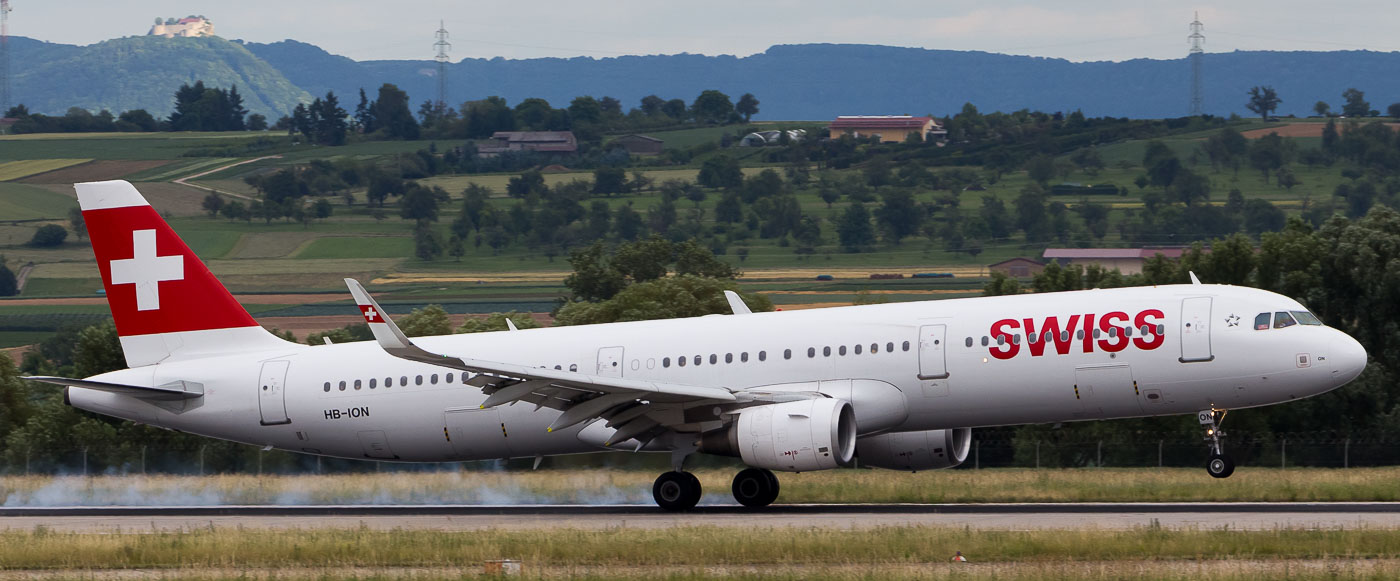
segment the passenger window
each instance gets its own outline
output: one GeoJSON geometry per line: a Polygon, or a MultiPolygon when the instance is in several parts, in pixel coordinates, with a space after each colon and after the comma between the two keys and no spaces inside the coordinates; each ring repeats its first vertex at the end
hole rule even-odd
{"type": "Polygon", "coordinates": [[[1085,336],[1085,331],[1081,329],[1076,332],[1076,339],[1081,340],[1083,340],[1085,336]]]}
{"type": "Polygon", "coordinates": [[[997,343],[1000,347],[1000,345],[1004,345],[1006,342],[1006,335],[999,335],[997,338],[997,343]]]}
{"type": "Polygon", "coordinates": [[[556,370],[561,370],[563,369],[562,365],[555,365],[554,368],[556,370]]]}
{"type": "Polygon", "coordinates": [[[809,358],[814,358],[816,354],[816,352],[815,348],[811,347],[809,347],[807,353],[809,358]]]}
{"type": "Polygon", "coordinates": [[[331,389],[331,383],[329,382],[325,382],[324,385],[324,391],[328,393],[331,389]]]}
{"type": "Polygon", "coordinates": [[[746,352],[741,352],[740,359],[741,362],[748,362],[749,358],[749,354],[746,352]]]}
{"type": "Polygon", "coordinates": [[[677,364],[681,367],[682,367],[686,366],[687,362],[687,358],[683,356],[677,358],[677,364]]]}
{"type": "Polygon", "coordinates": [[[362,388],[362,381],[358,379],[354,381],[354,389],[357,390],[361,390],[362,388]]]}
{"type": "Polygon", "coordinates": [[[578,368],[578,364],[571,364],[569,367],[569,371],[573,372],[577,372],[578,368]]]}
{"type": "Polygon", "coordinates": [[[384,387],[387,388],[391,387],[393,382],[392,381],[392,377],[386,377],[385,381],[383,383],[384,387]]]}
{"type": "Polygon", "coordinates": [[[726,353],[725,358],[725,363],[732,363],[733,361],[733,354],[731,353],[726,353]]]}
{"type": "Polygon", "coordinates": [[[369,381],[369,388],[374,390],[377,386],[377,378],[371,378],[369,381]]]}
{"type": "Polygon", "coordinates": [[[1068,330],[1062,330],[1060,334],[1060,338],[1061,342],[1068,342],[1070,339],[1070,334],[1068,330]]]}
{"type": "Polygon", "coordinates": [[[671,359],[668,357],[663,357],[662,362],[663,368],[669,368],[671,364],[671,359]]]}
{"type": "MultiPolygon", "coordinates": [[[[909,341],[904,341],[902,345],[902,350],[906,352],[910,350],[911,344],[909,341]]],[[[1016,343],[1019,343],[1019,335],[1015,335],[1014,339],[1016,343]]]]}
{"type": "Polygon", "coordinates": [[[784,359],[791,359],[792,353],[791,349],[785,349],[784,352],[784,359]]]}
{"type": "Polygon", "coordinates": [[[838,354],[844,357],[847,353],[847,347],[843,345],[838,347],[838,354]]]}
{"type": "Polygon", "coordinates": [[[1257,330],[1266,330],[1270,328],[1271,314],[1267,312],[1256,315],[1254,323],[1254,328],[1257,330]]]}
{"type": "Polygon", "coordinates": [[[966,347],[970,348],[974,346],[974,341],[972,337],[967,337],[965,343],[966,347]]]}
{"type": "Polygon", "coordinates": [[[718,359],[717,355],[712,353],[709,357],[709,363],[713,365],[717,363],[718,359]]]}
{"type": "Polygon", "coordinates": [[[695,355],[693,359],[693,364],[698,365],[702,364],[702,356],[700,355],[695,355]]]}
{"type": "Polygon", "coordinates": [[[1141,335],[1145,336],[1151,333],[1151,328],[1147,325],[1142,325],[1139,331],[1141,335]]]}
{"type": "Polygon", "coordinates": [[[423,383],[423,377],[422,375],[418,375],[416,376],[415,377],[415,385],[422,385],[423,383]]]}
{"type": "Polygon", "coordinates": [[[447,373],[444,379],[444,383],[449,384],[453,383],[453,373],[447,373]]]}
{"type": "Polygon", "coordinates": [[[1164,324],[1158,324],[1156,330],[1156,334],[1160,336],[1165,334],[1165,328],[1164,324]]]}
{"type": "Polygon", "coordinates": [[[408,380],[407,376],[401,376],[400,381],[400,385],[403,386],[407,386],[408,384],[408,380]]]}
{"type": "Polygon", "coordinates": [[[1315,315],[1308,311],[1294,311],[1290,312],[1295,316],[1299,324],[1314,326],[1319,326],[1323,324],[1315,315]]]}
{"type": "Polygon", "coordinates": [[[1097,329],[1095,329],[1092,334],[1093,338],[1097,339],[1101,337],[1101,330],[1097,329]]]}
{"type": "Polygon", "coordinates": [[[430,375],[430,383],[434,385],[438,384],[438,375],[434,373],[430,375]]]}
{"type": "Polygon", "coordinates": [[[761,350],[758,355],[758,358],[760,362],[766,361],[766,350],[761,350]]]}
{"type": "Polygon", "coordinates": [[[862,353],[862,345],[860,344],[856,344],[853,349],[854,349],[854,354],[858,355],[862,353]]]}
{"type": "Polygon", "coordinates": [[[878,343],[872,343],[870,347],[870,353],[875,354],[879,352],[879,348],[878,343]]]}
{"type": "Polygon", "coordinates": [[[338,390],[341,391],[345,391],[347,387],[347,385],[345,381],[340,381],[338,385],[338,390]]]}
{"type": "Polygon", "coordinates": [[[1111,327],[1109,330],[1109,334],[1110,338],[1117,338],[1119,333],[1118,332],[1118,328],[1116,327],[1111,327]]]}
{"type": "Polygon", "coordinates": [[[984,348],[985,347],[989,345],[989,337],[987,336],[983,336],[981,340],[981,344],[984,348]]]}
{"type": "Polygon", "coordinates": [[[1027,343],[1037,343],[1039,340],[1039,334],[1031,334],[1027,336],[1027,343]]]}
{"type": "Polygon", "coordinates": [[[1277,312],[1275,315],[1274,324],[1274,328],[1279,329],[1289,327],[1297,324],[1296,320],[1287,312],[1277,312]]]}
{"type": "MultiPolygon", "coordinates": [[[[1019,345],[1021,336],[1019,334],[1015,334],[1011,336],[1011,341],[1013,345],[1019,345]]],[[[905,342],[903,347],[904,351],[909,351],[909,343],[905,342]]]]}
{"type": "Polygon", "coordinates": [[[832,351],[830,347],[826,345],[823,349],[823,355],[824,357],[828,357],[830,356],[832,351]]]}
{"type": "Polygon", "coordinates": [[[894,343],[892,342],[887,342],[886,349],[887,352],[893,352],[894,350],[894,343]]]}

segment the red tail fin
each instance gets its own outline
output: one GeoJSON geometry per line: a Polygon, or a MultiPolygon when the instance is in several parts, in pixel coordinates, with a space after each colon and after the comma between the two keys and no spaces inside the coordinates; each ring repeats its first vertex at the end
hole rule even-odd
{"type": "Polygon", "coordinates": [[[134,367],[170,359],[267,348],[287,344],[264,331],[131,184],[122,180],[76,184],[78,198],[128,364],[134,367]]]}

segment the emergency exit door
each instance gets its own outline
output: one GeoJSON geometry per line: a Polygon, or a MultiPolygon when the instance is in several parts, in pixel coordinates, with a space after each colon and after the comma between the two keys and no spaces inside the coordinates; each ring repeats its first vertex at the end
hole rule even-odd
{"type": "Polygon", "coordinates": [[[259,395],[258,400],[262,425],[274,425],[291,423],[286,413],[285,398],[285,383],[289,365],[289,361],[269,361],[262,365],[259,384],[259,395]]]}
{"type": "Polygon", "coordinates": [[[596,375],[603,377],[622,377],[623,371],[624,348],[619,346],[614,347],[606,347],[598,349],[596,375]]]}
{"type": "Polygon", "coordinates": [[[949,377],[946,365],[946,325],[940,324],[924,325],[920,327],[919,345],[920,379],[940,379],[949,377]]]}
{"type": "Polygon", "coordinates": [[[1179,360],[1183,363],[1192,362],[1206,362],[1214,359],[1210,337],[1212,297],[1190,297],[1182,301],[1180,330],[1181,344],[1181,355],[1179,360]]]}

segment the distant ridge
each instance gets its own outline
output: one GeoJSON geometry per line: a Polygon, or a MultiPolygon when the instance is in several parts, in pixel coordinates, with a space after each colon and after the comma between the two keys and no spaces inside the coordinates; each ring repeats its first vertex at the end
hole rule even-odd
{"type": "MultiPolygon", "coordinates": [[[[648,94],[691,100],[704,89],[718,89],[736,97],[750,91],[761,99],[759,119],[829,119],[841,114],[953,114],[969,101],[985,112],[999,110],[1083,111],[1086,115],[1144,118],[1185,116],[1189,102],[1189,67],[1185,59],[1076,63],[1061,59],[870,45],[809,44],[779,45],[749,57],[690,55],[627,56],[603,58],[469,59],[448,65],[449,96],[453,104],[497,94],[514,104],[527,97],[542,97],[561,107],[578,95],[614,96],[630,108],[648,94]]],[[[237,83],[251,110],[276,119],[298,104],[333,89],[347,109],[353,109],[360,87],[372,92],[383,82],[392,82],[409,92],[415,106],[436,94],[435,64],[430,60],[355,61],[296,40],[263,43],[202,39],[131,37],[80,47],[14,38],[14,99],[39,112],[62,114],[70,106],[114,111],[144,107],[159,115],[168,114],[179,83],[199,79],[219,87],[237,83]]],[[[1284,101],[1277,114],[1307,116],[1319,99],[1340,111],[1342,91],[1353,86],[1365,91],[1374,109],[1384,111],[1390,103],[1400,102],[1400,54],[1365,51],[1305,52],[1249,51],[1204,55],[1205,112],[1218,115],[1251,115],[1244,106],[1249,86],[1273,85],[1284,101]]]]}

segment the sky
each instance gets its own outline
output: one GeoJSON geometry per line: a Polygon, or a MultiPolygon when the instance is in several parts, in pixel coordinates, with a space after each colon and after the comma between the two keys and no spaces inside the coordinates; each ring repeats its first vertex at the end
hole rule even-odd
{"type": "Polygon", "coordinates": [[[1192,12],[1198,10],[1205,27],[1207,53],[1246,50],[1400,50],[1400,35],[1394,34],[1400,3],[1393,0],[1344,0],[1328,3],[1287,0],[1237,0],[1195,5],[1177,0],[1064,0],[1043,2],[980,0],[954,3],[936,0],[717,0],[682,2],[671,0],[545,1],[415,0],[408,2],[352,0],[11,0],[10,33],[52,42],[85,45],[112,38],[145,34],[155,18],[201,14],[212,20],[220,37],[258,42],[296,39],[357,60],[432,59],[438,21],[446,21],[453,62],[466,58],[608,57],[621,55],[681,53],[751,55],[776,44],[855,43],[956,50],[973,50],[1084,61],[1119,61],[1137,58],[1171,59],[1185,56],[1192,12]]]}

